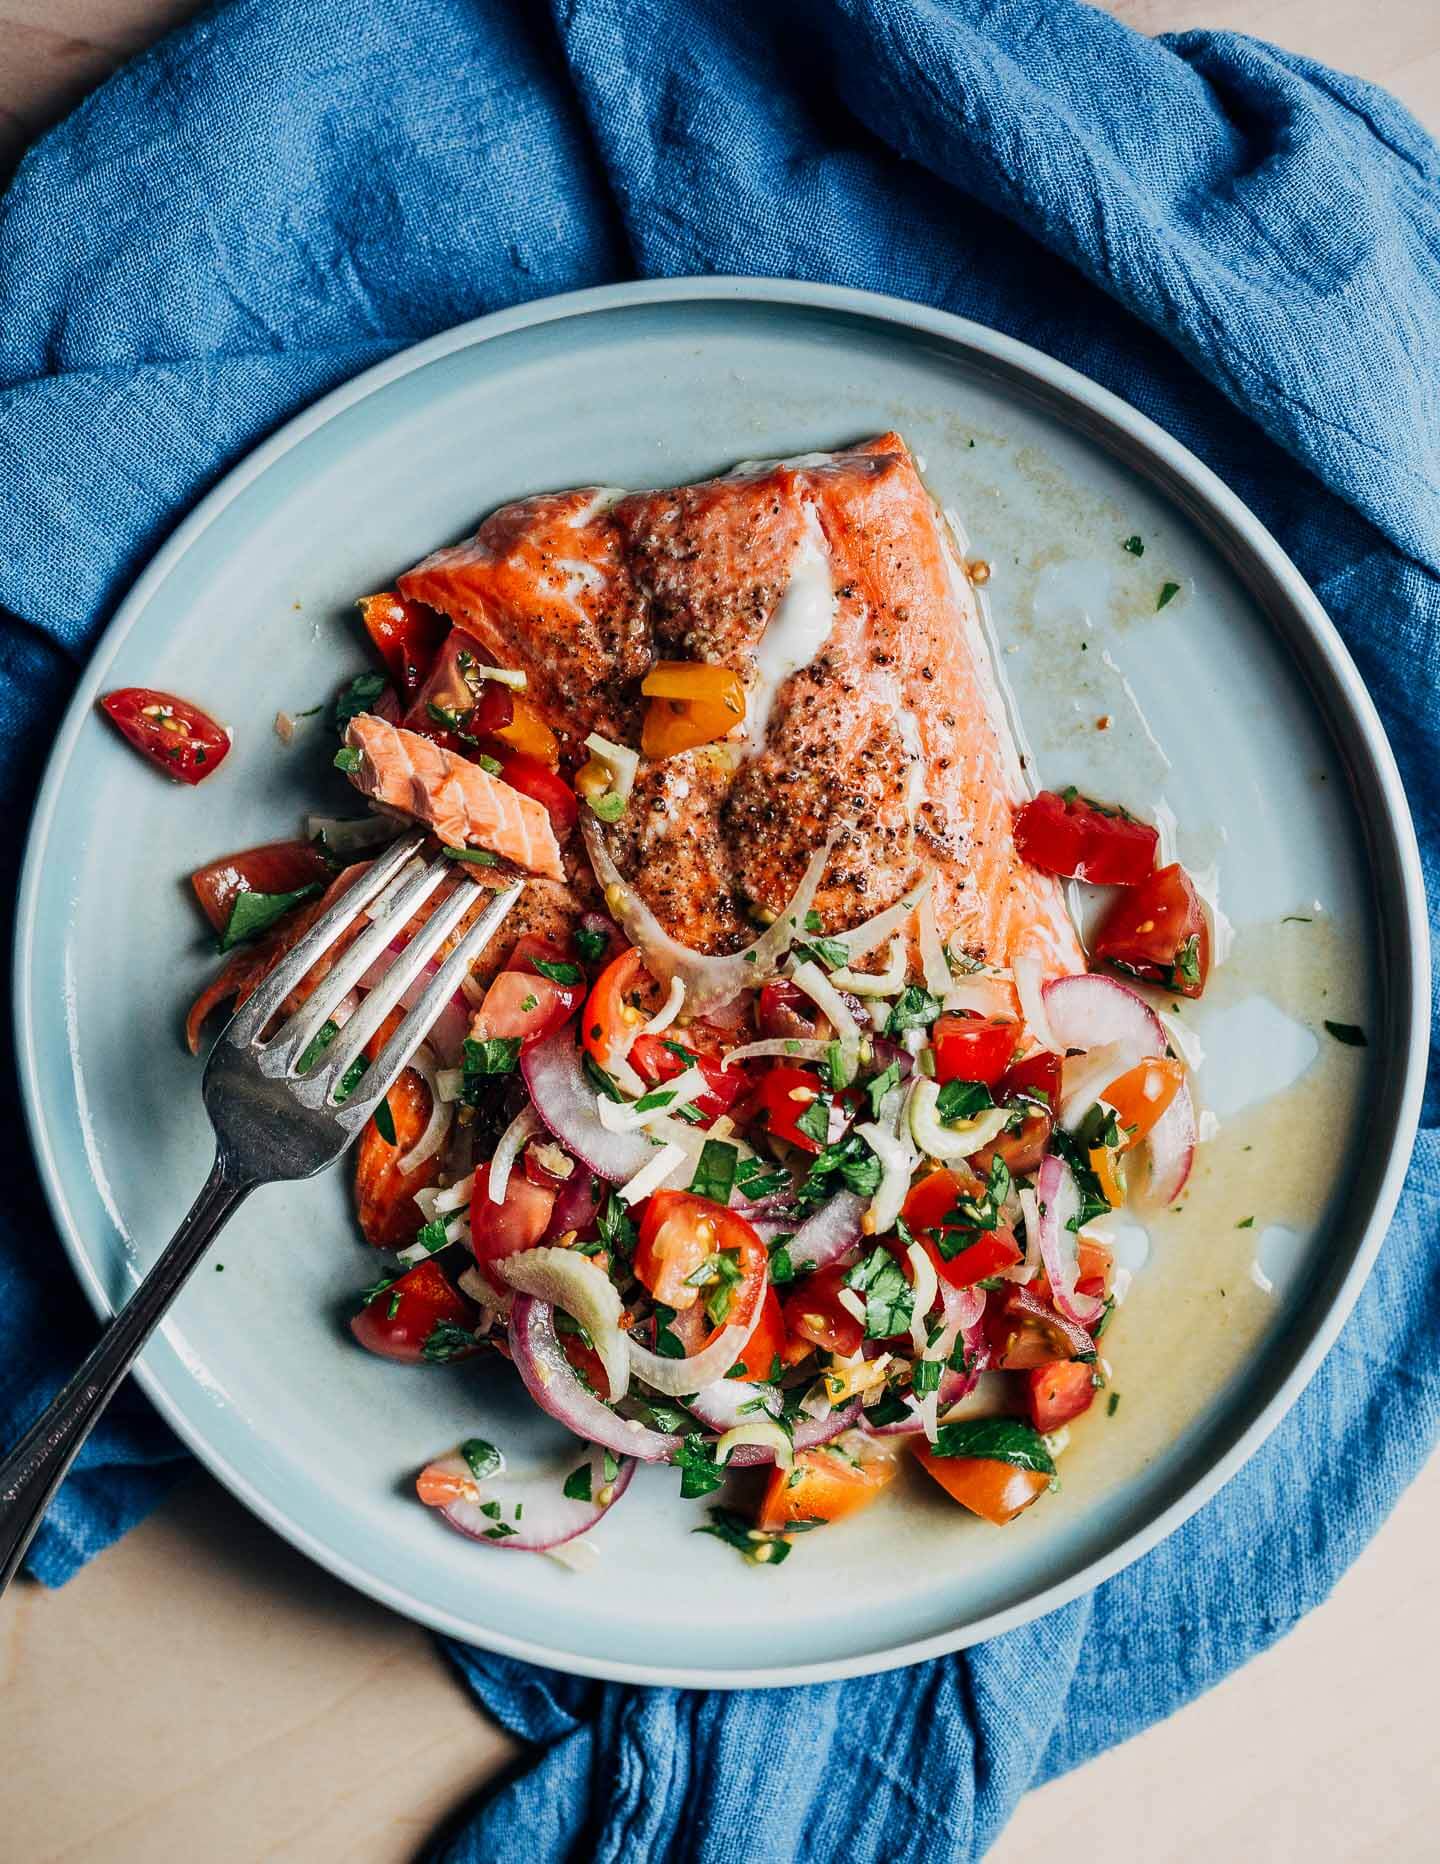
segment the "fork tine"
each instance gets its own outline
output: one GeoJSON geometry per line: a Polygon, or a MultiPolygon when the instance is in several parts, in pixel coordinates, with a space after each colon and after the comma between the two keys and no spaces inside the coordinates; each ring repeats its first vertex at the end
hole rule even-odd
{"type": "Polygon", "coordinates": [[[418,831],[397,841],[334,903],[258,987],[230,1023],[222,1039],[242,1048],[254,1042],[290,993],[334,941],[385,888],[421,847],[424,836],[418,831]]]}
{"type": "MultiPolygon", "coordinates": [[[[525,889],[523,880],[493,896],[492,901],[450,954],[415,1006],[409,1011],[365,1074],[361,1089],[337,1111],[339,1119],[353,1130],[360,1126],[399,1075],[476,958],[496,934],[525,889]]],[[[361,1047],[361,1041],[349,1042],[351,1031],[348,1024],[326,1072],[332,1082],[341,1079],[361,1047]],[[341,1051],[341,1042],[350,1050],[348,1056],[341,1051]]]]}
{"type": "MultiPolygon", "coordinates": [[[[392,882],[394,897],[385,913],[345,950],[317,987],[266,1047],[275,1051],[270,1066],[275,1069],[283,1058],[287,1070],[292,1068],[362,975],[388,949],[396,934],[455,871],[453,863],[442,853],[402,885],[392,882]]],[[[412,951],[427,937],[442,908],[433,914],[365,1001],[387,991],[392,977],[408,963],[412,951]]],[[[413,968],[388,998],[387,1008],[407,985],[414,973],[413,968]]]]}

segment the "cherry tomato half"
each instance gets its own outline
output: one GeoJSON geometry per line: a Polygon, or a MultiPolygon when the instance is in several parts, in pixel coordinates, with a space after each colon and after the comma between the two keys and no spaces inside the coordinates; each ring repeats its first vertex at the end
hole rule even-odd
{"type": "Polygon", "coordinates": [[[1172,1058],[1155,1058],[1144,1061],[1114,1081],[1103,1091],[1102,1100],[1115,1111],[1122,1136],[1121,1149],[1127,1149],[1144,1139],[1165,1113],[1184,1082],[1185,1072],[1183,1064],[1172,1058]]]}
{"type": "Polygon", "coordinates": [[[518,1037],[527,1048],[560,1027],[576,1010],[586,990],[583,968],[560,947],[534,935],[526,935],[517,941],[504,969],[492,980],[471,1028],[476,1039],[518,1037]],[[537,966],[543,964],[560,975],[546,975],[537,966]]]}
{"type": "Polygon", "coordinates": [[[406,703],[412,701],[429,676],[449,627],[447,619],[426,605],[403,598],[393,590],[362,598],[358,605],[367,631],[406,703]]]}
{"type": "Polygon", "coordinates": [[[233,853],[210,862],[191,873],[191,883],[202,910],[217,933],[224,933],[237,895],[245,891],[281,895],[316,884],[328,884],[333,871],[330,863],[312,841],[292,840],[271,843],[233,853]]]}
{"type": "Polygon", "coordinates": [[[729,1374],[741,1382],[757,1383],[770,1381],[775,1374],[776,1360],[780,1360],[783,1369],[786,1335],[780,1301],[773,1288],[766,1287],[760,1319],[742,1351],[739,1362],[745,1366],[744,1372],[729,1374]]]}
{"type": "Polygon", "coordinates": [[[818,1154],[823,1144],[795,1124],[823,1091],[818,1075],[807,1069],[787,1064],[777,1064],[766,1072],[760,1084],[759,1105],[766,1115],[771,1136],[787,1142],[808,1153],[818,1154]]]}
{"type": "Polygon", "coordinates": [[[467,1347],[452,1329],[472,1332],[477,1316],[467,1301],[454,1289],[438,1265],[427,1258],[374,1295],[350,1322],[351,1333],[362,1346],[381,1356],[405,1363],[442,1362],[481,1350],[478,1341],[467,1347]]]}
{"type": "Polygon", "coordinates": [[[627,1054],[641,1025],[658,1005],[660,992],[646,969],[639,949],[631,947],[604,967],[585,1004],[581,1020],[582,1041],[587,1052],[600,1067],[612,1072],[627,1054]]]}
{"type": "Polygon", "coordinates": [[[864,1325],[840,1303],[839,1295],[845,1287],[845,1269],[838,1264],[831,1264],[809,1273],[786,1297],[782,1304],[782,1313],[787,1334],[809,1341],[813,1345],[847,1358],[858,1352],[864,1337],[864,1325]]]}
{"type": "Polygon", "coordinates": [[[578,819],[578,802],[574,791],[560,775],[539,759],[499,743],[496,753],[501,764],[503,780],[547,809],[557,838],[564,839],[574,828],[578,819]]]}
{"type": "Polygon", "coordinates": [[[1133,886],[1143,883],[1152,871],[1158,842],[1158,831],[1120,811],[1099,806],[1071,791],[1064,794],[1045,791],[1023,806],[1015,817],[1014,836],[1017,850],[1030,865],[1060,876],[1077,878],[1095,884],[1133,886]]]}
{"type": "Polygon", "coordinates": [[[710,1258],[724,1251],[737,1255],[740,1277],[734,1287],[725,1323],[741,1324],[750,1317],[768,1282],[768,1253],[751,1226],[739,1214],[693,1193],[661,1189],[648,1200],[640,1227],[633,1263],[636,1276],[658,1301],[681,1312],[693,1308],[707,1290],[686,1282],[710,1258]]]}
{"type": "Polygon", "coordinates": [[[836,1521],[853,1513],[876,1499],[897,1473],[898,1459],[882,1457],[858,1464],[829,1448],[798,1452],[791,1470],[774,1469],[768,1477],[757,1515],[757,1526],[768,1532],[781,1532],[795,1522],[836,1521]]]}
{"type": "Polygon", "coordinates": [[[1010,1523],[1049,1488],[1050,1477],[992,1458],[936,1456],[921,1444],[914,1451],[917,1461],[956,1501],[998,1527],[1010,1523]]]}
{"type": "Polygon", "coordinates": [[[696,1065],[710,1086],[691,1103],[706,1125],[728,1111],[748,1088],[750,1083],[744,1064],[726,1069],[719,1060],[694,1050],[680,1036],[642,1035],[635,1038],[629,1056],[632,1065],[648,1086],[674,1079],[696,1065]],[[694,1057],[693,1063],[676,1051],[683,1048],[694,1057]]]}
{"type": "Polygon", "coordinates": [[[1093,957],[1185,997],[1198,998],[1203,992],[1211,958],[1208,926],[1194,884],[1179,863],[1157,870],[1144,884],[1119,895],[1100,925],[1093,944],[1093,957]]]}
{"type": "Polygon", "coordinates": [[[1035,1428],[1042,1433],[1054,1432],[1086,1411],[1093,1402],[1096,1390],[1094,1373],[1091,1365],[1076,1361],[1061,1361],[1033,1368],[1026,1376],[1027,1407],[1035,1428]]]}
{"type": "Polygon", "coordinates": [[[790,979],[777,979],[766,983],[760,991],[756,1020],[760,1035],[765,1038],[810,1039],[816,1037],[818,1014],[812,1001],[790,979]]]}
{"type": "Polygon", "coordinates": [[[993,1088],[1005,1073],[1013,1058],[1021,1028],[1016,1022],[991,1021],[972,1016],[945,1014],[938,1018],[933,1027],[931,1039],[935,1054],[936,1080],[942,1084],[954,1080],[977,1082],[993,1088]]]}
{"type": "Polygon", "coordinates": [[[471,1199],[471,1247],[480,1266],[526,1250],[541,1242],[549,1227],[557,1195],[553,1189],[532,1183],[522,1171],[511,1170],[504,1200],[497,1204],[488,1195],[489,1168],[484,1163],[476,1168],[471,1199]]]}
{"type": "Polygon", "coordinates": [[[232,746],[228,731],[202,710],[167,692],[144,688],[118,689],[100,699],[100,708],[132,746],[169,778],[192,786],[199,783],[216,770],[232,746]]]}

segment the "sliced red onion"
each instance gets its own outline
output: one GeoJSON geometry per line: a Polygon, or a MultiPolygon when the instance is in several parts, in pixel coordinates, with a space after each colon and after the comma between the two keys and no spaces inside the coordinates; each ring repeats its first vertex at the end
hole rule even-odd
{"type": "Polygon", "coordinates": [[[765,932],[743,951],[718,958],[693,951],[669,935],[636,890],[626,882],[608,853],[601,824],[589,811],[583,811],[582,833],[595,875],[604,892],[606,903],[631,941],[641,949],[648,970],[664,984],[679,976],[686,985],[686,1002],[691,1016],[702,1018],[774,976],[812,906],[831,853],[842,831],[838,826],[812,857],[797,889],[765,932]]]}
{"type": "Polygon", "coordinates": [[[1172,1204],[1180,1194],[1189,1178],[1198,1141],[1198,1130],[1193,1100],[1187,1083],[1182,1083],[1171,1103],[1143,1143],[1147,1169],[1142,1192],[1143,1201],[1157,1207],[1172,1204]]]}
{"type": "Polygon", "coordinates": [[[542,1410],[588,1441],[600,1444],[620,1454],[649,1462],[668,1462],[679,1449],[683,1439],[677,1435],[655,1431],[633,1420],[625,1420],[583,1385],[565,1356],[554,1327],[554,1307],[529,1295],[518,1295],[512,1306],[507,1335],[511,1356],[532,1399],[542,1410]]]}
{"type": "Polygon", "coordinates": [[[617,1134],[606,1131],[596,1112],[596,1092],[585,1076],[572,1029],[567,1024],[521,1052],[520,1068],[538,1115],[556,1139],[594,1173],[614,1184],[626,1183],[655,1157],[655,1148],[643,1133],[617,1134]]]}
{"type": "Polygon", "coordinates": [[[819,1268],[835,1261],[861,1239],[861,1224],[867,1205],[866,1199],[852,1192],[843,1191],[836,1194],[796,1231],[788,1247],[789,1261],[797,1271],[819,1268]]]}
{"type": "Polygon", "coordinates": [[[449,1525],[468,1538],[502,1550],[544,1552],[572,1540],[593,1527],[626,1492],[636,1465],[629,1457],[618,1457],[618,1470],[612,1479],[605,1476],[605,1450],[598,1445],[577,1446],[580,1461],[589,1463],[591,1500],[579,1500],[564,1494],[565,1483],[575,1467],[560,1464],[522,1477],[505,1470],[476,1482],[462,1456],[441,1458],[434,1467],[470,1482],[476,1497],[448,1502],[439,1510],[449,1525]]]}
{"type": "Polygon", "coordinates": [[[1104,1302],[1096,1297],[1077,1294],[1075,1287],[1078,1265],[1078,1237],[1074,1225],[1082,1203],[1074,1175],[1059,1156],[1046,1155],[1040,1166],[1036,1187],[1040,1255],[1050,1286],[1053,1303],[1060,1316],[1086,1329],[1094,1324],[1103,1310],[1104,1302]]]}
{"type": "Polygon", "coordinates": [[[521,1150],[529,1139],[544,1128],[533,1106],[527,1104],[515,1117],[500,1138],[489,1166],[486,1189],[490,1201],[497,1205],[504,1204],[512,1170],[521,1150]]]}
{"type": "Polygon", "coordinates": [[[1132,1066],[1144,1059],[1166,1055],[1166,1036],[1157,1016],[1137,993],[1115,979],[1095,974],[1077,974],[1054,979],[1042,988],[1044,1011],[1057,1051],[1063,1054],[1067,1049],[1088,1050],[1112,1043],[1122,1044],[1132,1054],[1132,1066]]]}
{"type": "Polygon", "coordinates": [[[871,1040],[873,1064],[877,1072],[883,1072],[892,1062],[896,1065],[901,1081],[908,1081],[914,1069],[916,1059],[902,1044],[890,1038],[876,1035],[871,1040]]]}
{"type": "MultiPolygon", "coordinates": [[[[452,1066],[459,1062],[470,1025],[470,1007],[462,991],[457,990],[442,1010],[427,1035],[426,1042],[443,1065],[452,1066]]],[[[397,939],[373,961],[359,980],[360,987],[368,991],[376,986],[406,947],[405,939],[397,939]]],[[[398,999],[397,1007],[408,1011],[419,1001],[440,967],[439,961],[431,959],[398,999]]]]}
{"type": "MultiPolygon", "coordinates": [[[[805,1417],[796,1424],[793,1437],[793,1448],[796,1453],[822,1446],[859,1424],[862,1417],[861,1400],[857,1397],[838,1410],[831,1410],[822,1418],[805,1417]]],[[[726,1467],[731,1469],[769,1465],[775,1461],[774,1451],[763,1445],[740,1445],[730,1452],[726,1467]]]]}

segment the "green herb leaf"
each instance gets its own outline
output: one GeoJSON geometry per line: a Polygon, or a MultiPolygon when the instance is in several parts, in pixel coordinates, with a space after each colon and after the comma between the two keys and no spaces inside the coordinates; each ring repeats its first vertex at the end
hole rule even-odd
{"type": "Polygon", "coordinates": [[[220,953],[227,953],[236,946],[267,931],[294,906],[320,893],[321,887],[318,881],[289,892],[267,893],[249,890],[242,891],[235,896],[226,926],[218,944],[220,953]]]}
{"type": "Polygon", "coordinates": [[[865,1331],[869,1338],[887,1338],[907,1331],[911,1323],[914,1301],[913,1292],[897,1260],[884,1245],[876,1245],[845,1274],[846,1285],[864,1295],[866,1308],[865,1331]]]}
{"type": "Polygon", "coordinates": [[[932,1454],[942,1457],[976,1457],[999,1461],[1042,1474],[1055,1475],[1055,1464],[1040,1434],[1029,1425],[1012,1418],[991,1417],[960,1420],[940,1426],[932,1454]]]}
{"type": "Polygon", "coordinates": [[[600,1239],[611,1253],[627,1258],[632,1254],[636,1241],[636,1230],[627,1208],[622,1199],[612,1190],[605,1205],[597,1214],[597,1226],[600,1239]]]}
{"type": "Polygon", "coordinates": [[[1162,610],[1180,591],[1180,584],[1168,581],[1162,585],[1156,604],[1156,612],[1162,610]]]}
{"type": "Polygon", "coordinates": [[[1367,1038],[1364,1029],[1356,1025],[1337,1022],[1326,1019],[1322,1025],[1332,1037],[1343,1045],[1362,1048],[1368,1046],[1367,1038]]]}
{"type": "Polygon", "coordinates": [[[498,1449],[486,1440],[477,1437],[463,1441],[460,1446],[460,1452],[476,1481],[482,1481],[498,1472],[502,1468],[503,1459],[498,1449]]]}
{"type": "Polygon", "coordinates": [[[583,973],[579,965],[566,961],[552,961],[541,959],[532,960],[533,968],[538,974],[558,984],[570,986],[580,984],[583,980],[583,973]]]}
{"type": "Polygon", "coordinates": [[[951,1079],[940,1088],[935,1109],[942,1124],[953,1125],[973,1118],[980,1112],[995,1105],[990,1089],[983,1083],[951,1079]]]}
{"type": "Polygon", "coordinates": [[[929,1027],[941,1012],[941,1002],[922,986],[907,985],[896,1000],[887,1020],[885,1033],[895,1039],[909,1029],[919,1027],[929,1027]]]}
{"type": "Polygon", "coordinates": [[[482,1085],[487,1077],[512,1073],[516,1068],[521,1045],[520,1038],[504,1038],[466,1039],[463,1046],[463,1098],[471,1104],[476,1104],[484,1090],[482,1085]]]}
{"type": "Polygon", "coordinates": [[[339,1026],[328,1019],[316,1033],[297,1063],[297,1072],[304,1074],[312,1068],[339,1034],[339,1026]]]}
{"type": "Polygon", "coordinates": [[[939,1360],[922,1358],[912,1362],[912,1388],[917,1398],[938,1390],[943,1366],[939,1360]]]}
{"type": "Polygon", "coordinates": [[[342,737],[350,720],[357,715],[372,711],[375,703],[386,690],[388,683],[386,676],[377,672],[367,672],[355,676],[333,701],[331,708],[331,723],[342,737]]]}
{"type": "Polygon", "coordinates": [[[792,1238],[790,1233],[775,1238],[770,1247],[770,1265],[769,1269],[771,1284],[777,1287],[785,1286],[794,1281],[796,1272],[789,1256],[788,1245],[792,1238]]]}
{"type": "Polygon", "coordinates": [[[590,1502],[592,1498],[592,1478],[590,1466],[588,1462],[574,1469],[565,1479],[562,1490],[566,1498],[582,1502],[590,1502]]]}
{"type": "Polygon", "coordinates": [[[423,1248],[427,1255],[432,1255],[449,1246],[450,1241],[443,1218],[436,1218],[425,1224],[418,1230],[414,1244],[423,1248]]]}
{"type": "Polygon", "coordinates": [[[581,927],[576,929],[573,935],[574,942],[582,957],[587,962],[597,962],[609,948],[610,940],[605,932],[581,927]]]}
{"type": "Polygon", "coordinates": [[[335,1103],[340,1105],[351,1096],[369,1068],[369,1058],[363,1054],[356,1057],[343,1076],[335,1089],[335,1103]]]}
{"type": "Polygon", "coordinates": [[[910,1409],[896,1392],[887,1386],[878,1402],[865,1410],[864,1416],[872,1426],[880,1427],[907,1419],[911,1414],[910,1409]]]}
{"type": "Polygon", "coordinates": [[[442,844],[443,852],[452,860],[480,866],[492,867],[499,865],[499,857],[486,849],[464,847],[442,844]]]}
{"type": "Polygon", "coordinates": [[[466,1328],[452,1321],[442,1320],[436,1324],[422,1346],[422,1355],[428,1362],[445,1363],[454,1358],[467,1355],[474,1351],[477,1343],[474,1334],[466,1328]]]}
{"type": "Polygon", "coordinates": [[[347,774],[352,774],[360,768],[361,754],[358,748],[343,746],[335,753],[332,761],[335,768],[347,774]]]}
{"type": "Polygon", "coordinates": [[[377,1105],[372,1116],[377,1130],[386,1143],[394,1146],[398,1144],[393,1118],[387,1096],[381,1099],[377,1105]]]}
{"type": "Polygon", "coordinates": [[[689,1188],[692,1194],[710,1199],[722,1206],[727,1205],[733,1188],[739,1155],[738,1147],[725,1141],[709,1139],[705,1141],[689,1188]]]}
{"type": "Polygon", "coordinates": [[[743,1517],[733,1511],[713,1506],[709,1511],[710,1523],[691,1531],[715,1537],[738,1552],[752,1565],[777,1566],[792,1552],[790,1542],[783,1537],[756,1529],[743,1517]]]}
{"type": "Polygon", "coordinates": [[[1132,535],[1123,541],[1122,547],[1131,554],[1137,557],[1143,556],[1145,547],[1143,541],[1139,535],[1132,535]]]}
{"type": "Polygon", "coordinates": [[[593,1057],[587,1051],[582,1060],[582,1069],[586,1077],[599,1093],[614,1102],[623,1103],[624,1097],[611,1076],[596,1063],[593,1057]]]}
{"type": "Polygon", "coordinates": [[[848,963],[849,954],[847,946],[841,940],[822,937],[809,942],[797,943],[793,948],[800,961],[815,961],[828,970],[840,969],[848,963]]]}
{"type": "Polygon", "coordinates": [[[1107,1415],[1113,1417],[1117,1411],[1120,1401],[1120,1393],[1112,1391],[1109,1396],[1107,1407],[1107,1415]]]}
{"type": "Polygon", "coordinates": [[[829,1128],[830,1097],[825,1094],[818,1094],[794,1120],[795,1129],[804,1134],[821,1147],[825,1146],[829,1128]]]}
{"type": "Polygon", "coordinates": [[[898,1063],[892,1060],[882,1072],[871,1079],[866,1085],[872,1119],[878,1119],[882,1102],[886,1094],[900,1083],[901,1077],[898,1063]]]}
{"type": "Polygon", "coordinates": [[[670,1324],[675,1319],[675,1309],[657,1302],[654,1309],[656,1326],[655,1351],[659,1357],[682,1359],[687,1356],[683,1343],[671,1329],[670,1324]]]}
{"type": "Polygon", "coordinates": [[[712,1449],[698,1433],[692,1433],[685,1438],[675,1456],[675,1462],[682,1472],[681,1499],[693,1499],[711,1492],[720,1487],[724,1480],[724,1472],[715,1461],[712,1449]]]}
{"type": "Polygon", "coordinates": [[[1255,1219],[1252,1214],[1237,1222],[1235,1226],[1237,1230],[1245,1230],[1253,1228],[1255,1219]]]}

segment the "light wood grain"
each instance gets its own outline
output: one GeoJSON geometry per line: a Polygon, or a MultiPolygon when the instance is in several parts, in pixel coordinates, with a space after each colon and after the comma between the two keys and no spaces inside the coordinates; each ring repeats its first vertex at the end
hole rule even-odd
{"type": "MultiPolygon", "coordinates": [[[[171,1864],[203,1857],[210,1864],[397,1864],[516,1752],[458,1688],[426,1635],[335,1582],[257,1524],[207,1477],[195,1472],[166,1507],[57,1595],[22,1586],[0,1611],[0,1856],[37,1864],[171,1864]]],[[[1409,1864],[1440,1855],[1440,1807],[1430,1683],[1438,1630],[1432,1553],[1440,1537],[1440,1465],[1430,1468],[1331,1599],[1284,1643],[1162,1726],[1028,1798],[992,1856],[998,1864],[1030,1864],[1102,1856],[1114,1864],[1409,1864]]],[[[1388,85],[1432,128],[1440,127],[1440,4],[1435,0],[1113,0],[1110,10],[1147,33],[1207,27],[1246,31],[1388,85]]],[[[193,0],[0,0],[0,176],[26,143],[134,51],[193,11],[193,0]]]]}

